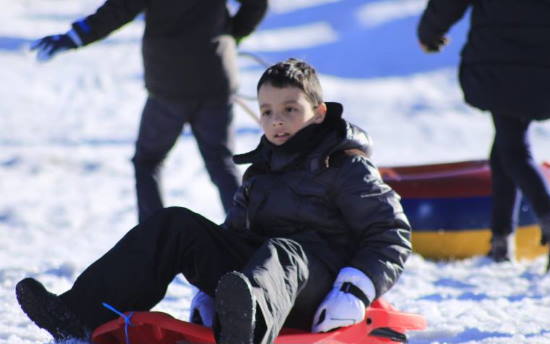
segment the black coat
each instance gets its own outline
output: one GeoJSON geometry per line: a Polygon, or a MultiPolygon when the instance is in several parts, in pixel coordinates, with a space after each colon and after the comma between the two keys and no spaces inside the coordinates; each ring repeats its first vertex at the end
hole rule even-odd
{"type": "Polygon", "coordinates": [[[444,35],[451,26],[463,16],[468,7],[472,8],[470,29],[467,42],[463,48],[459,77],[466,101],[477,108],[499,114],[503,114],[532,119],[541,119],[550,118],[550,0],[430,0],[418,27],[419,40],[426,45],[444,35]]]}
{"type": "Polygon", "coordinates": [[[145,30],[142,42],[142,49],[146,89],[152,94],[169,100],[227,97],[237,89],[237,74],[235,38],[241,38],[251,33],[263,17],[267,9],[267,0],[238,0],[241,4],[237,13],[231,18],[226,7],[227,0],[107,0],[95,13],[85,18],[85,26],[76,21],[73,26],[85,44],[101,39],[135,18],[140,12],[145,12],[145,30]]]}
{"type": "Polygon", "coordinates": [[[411,251],[410,227],[399,201],[399,196],[383,182],[376,168],[365,155],[371,145],[367,135],[360,129],[341,119],[342,107],[336,103],[328,103],[330,108],[324,124],[331,127],[319,142],[307,152],[289,153],[276,149],[263,139],[258,148],[249,153],[235,157],[236,163],[252,163],[245,174],[243,184],[236,194],[236,205],[227,216],[225,226],[238,231],[249,231],[261,237],[285,237],[299,241],[306,250],[322,260],[336,274],[343,266],[352,266],[361,270],[373,281],[378,297],[387,291],[397,280],[411,251]]]}

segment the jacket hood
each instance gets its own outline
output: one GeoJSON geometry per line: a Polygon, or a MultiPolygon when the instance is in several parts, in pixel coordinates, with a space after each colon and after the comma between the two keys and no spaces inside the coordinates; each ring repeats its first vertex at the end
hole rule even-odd
{"type": "Polygon", "coordinates": [[[311,170],[316,170],[324,166],[328,156],[335,152],[350,149],[358,149],[370,157],[372,149],[372,140],[364,130],[348,122],[342,118],[343,110],[342,104],[334,102],[326,102],[327,108],[327,113],[324,121],[319,126],[329,129],[323,132],[323,136],[318,144],[308,150],[304,149],[293,153],[284,152],[268,142],[264,135],[257,148],[247,153],[235,155],[232,160],[237,164],[258,163],[267,164],[271,170],[280,170],[294,164],[298,160],[307,164],[311,170]]]}
{"type": "Polygon", "coordinates": [[[369,158],[372,154],[372,148],[373,144],[372,139],[365,130],[347,121],[342,118],[343,108],[342,104],[334,102],[327,102],[327,116],[332,117],[332,121],[338,122],[334,124],[340,132],[340,140],[336,146],[331,151],[331,153],[335,151],[349,149],[358,149],[365,153],[369,158]],[[337,118],[337,121],[334,119],[337,118]]]}

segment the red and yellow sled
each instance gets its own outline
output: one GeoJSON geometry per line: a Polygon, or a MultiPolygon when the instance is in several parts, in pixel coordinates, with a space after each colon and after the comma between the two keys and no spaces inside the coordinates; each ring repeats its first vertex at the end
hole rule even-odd
{"type": "MultiPolygon", "coordinates": [[[[491,183],[490,167],[486,160],[463,162],[379,168],[383,179],[401,195],[403,208],[411,223],[413,230],[412,234],[413,250],[426,258],[439,259],[449,259],[466,258],[478,255],[484,255],[488,252],[490,239],[491,183]]],[[[540,246],[540,230],[533,212],[528,204],[524,200],[520,208],[519,221],[516,238],[516,259],[531,259],[548,252],[547,246],[540,246]]],[[[550,163],[546,162],[541,165],[542,172],[550,183],[550,163]]]]}
{"type": "MultiPolygon", "coordinates": [[[[365,320],[360,323],[325,333],[312,333],[291,329],[284,329],[274,342],[278,344],[374,344],[403,343],[407,341],[406,332],[410,330],[423,330],[426,326],[426,321],[421,315],[400,312],[383,300],[377,300],[367,309],[365,320]]],[[[130,324],[122,317],[106,323],[95,330],[92,335],[92,343],[97,344],[203,344],[216,343],[211,329],[203,326],[176,319],[166,313],[158,312],[137,312],[130,315],[130,324]]]]}

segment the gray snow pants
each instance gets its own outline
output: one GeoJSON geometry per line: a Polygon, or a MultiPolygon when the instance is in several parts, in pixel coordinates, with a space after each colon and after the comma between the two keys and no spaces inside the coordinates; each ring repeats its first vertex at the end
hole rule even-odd
{"type": "Polygon", "coordinates": [[[239,185],[240,176],[232,160],[232,125],[233,113],[232,106],[227,99],[218,100],[184,101],[176,103],[149,96],[144,107],[139,128],[139,132],[135,148],[135,154],[132,160],[135,171],[139,223],[143,221],[155,211],[163,207],[160,183],[160,166],[182,132],[184,124],[188,123],[192,131],[212,182],[217,186],[223,206],[226,212],[232,205],[233,196],[239,185]]]}
{"type": "Polygon", "coordinates": [[[248,277],[253,287],[253,292],[258,302],[256,344],[272,343],[283,326],[306,330],[310,329],[316,309],[330,289],[335,276],[324,264],[306,252],[298,242],[283,238],[261,238],[246,232],[237,232],[224,229],[205,218],[184,208],[171,207],[160,210],[144,222],[133,228],[109,251],[85,270],[77,279],[72,288],[59,297],[92,329],[118,316],[101,305],[103,301],[122,311],[148,311],[162,300],[169,284],[178,273],[183,273],[187,280],[209,295],[214,296],[217,283],[221,276],[230,271],[240,271],[248,277]]]}

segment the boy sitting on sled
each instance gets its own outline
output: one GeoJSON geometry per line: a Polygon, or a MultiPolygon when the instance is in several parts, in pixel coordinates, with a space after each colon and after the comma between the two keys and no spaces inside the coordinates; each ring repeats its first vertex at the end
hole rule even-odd
{"type": "Polygon", "coordinates": [[[316,71],[304,61],[290,59],[272,66],[264,72],[257,86],[264,135],[256,150],[234,157],[235,163],[251,163],[243,178],[243,185],[235,195],[234,206],[221,227],[187,209],[174,207],[161,210],[128,232],[112,249],[86,269],[77,279],[71,289],[60,295],[51,294],[36,280],[27,278],[17,283],[16,294],[23,311],[40,327],[45,329],[57,340],[74,337],[86,339],[96,327],[118,316],[102,306],[104,302],[123,312],[151,310],[164,296],[168,285],[179,272],[202,291],[193,302],[203,317],[203,322],[212,324],[217,344],[271,344],[283,326],[322,332],[363,321],[367,306],[395,284],[411,251],[410,228],[399,202],[399,196],[383,182],[368,156],[370,143],[365,132],[342,119],[342,106],[337,103],[324,103],[316,71]],[[214,297],[214,311],[208,312],[208,303],[197,302],[214,297]]]}

